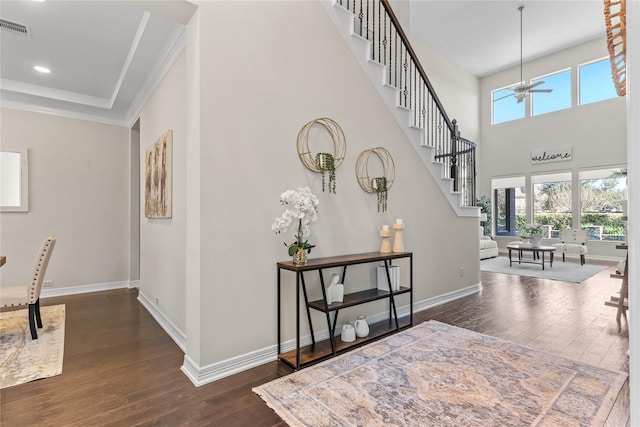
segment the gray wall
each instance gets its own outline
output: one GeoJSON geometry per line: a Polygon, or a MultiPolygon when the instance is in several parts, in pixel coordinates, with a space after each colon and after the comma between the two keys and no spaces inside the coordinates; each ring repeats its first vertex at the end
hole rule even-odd
{"type": "Polygon", "coordinates": [[[188,166],[186,160],[186,61],[184,52],[178,59],[143,109],[140,115],[140,169],[141,173],[140,186],[140,291],[178,330],[185,331],[185,295],[186,279],[185,275],[186,215],[186,170],[188,166]],[[146,218],[144,214],[145,154],[148,147],[153,144],[169,129],[173,131],[172,204],[172,215],[171,219],[146,218]]]}
{"type": "MultiPolygon", "coordinates": [[[[187,277],[200,278],[187,281],[186,321],[187,355],[201,366],[274,345],[276,337],[276,261],[288,259],[282,241],[291,241],[291,234],[274,236],[270,224],[282,211],[278,196],[286,189],[308,185],[320,199],[319,219],[312,227],[311,241],[318,245],[311,254],[315,257],[378,250],[380,242],[377,229],[402,217],[405,222],[405,249],[414,252],[416,300],[422,300],[479,283],[477,228],[477,218],[456,218],[405,138],[347,48],[320,4],[313,2],[202,2],[188,29],[187,66],[188,93],[200,101],[187,100],[190,121],[187,133],[200,138],[188,138],[187,152],[200,152],[199,165],[188,166],[187,183],[196,172],[201,194],[198,225],[187,224],[187,247],[200,252],[199,262],[187,259],[187,277]],[[320,177],[302,167],[294,147],[299,128],[310,119],[326,116],[338,121],[347,137],[347,157],[337,173],[337,195],[322,193],[320,177]],[[375,197],[360,190],[354,172],[355,159],[362,150],[382,145],[391,152],[396,163],[396,181],[389,195],[389,212],[377,213],[375,197]]],[[[350,276],[354,288],[369,285],[371,270],[363,270],[350,276]]],[[[293,277],[284,277],[285,307],[293,308],[293,277]]],[[[285,340],[294,337],[292,311],[285,315],[285,340]]],[[[317,283],[311,278],[312,298],[318,297],[317,283]]],[[[361,315],[381,311],[381,307],[371,306],[361,315]]]]}
{"type": "MultiPolygon", "coordinates": [[[[607,56],[606,39],[600,39],[549,56],[524,65],[524,80],[571,67],[573,82],[573,108],[499,124],[491,126],[491,90],[511,84],[519,79],[519,66],[484,78],[480,81],[481,107],[480,111],[481,135],[479,149],[478,195],[491,196],[491,178],[544,173],[571,171],[575,177],[580,170],[609,166],[625,165],[627,161],[626,150],[627,139],[626,130],[626,98],[617,98],[587,105],[577,106],[577,65],[607,56]],[[531,165],[529,155],[532,150],[571,145],[573,152],[571,161],[531,165]]],[[[615,259],[621,256],[615,249],[615,243],[589,242],[589,256],[615,259]]],[[[497,238],[502,248],[514,238],[497,238]]]]}
{"type": "Polygon", "coordinates": [[[30,281],[37,252],[42,241],[49,235],[55,235],[58,240],[47,271],[46,280],[54,280],[54,289],[74,287],[85,285],[126,286],[129,279],[129,241],[128,132],[126,128],[55,116],[2,108],[1,113],[2,124],[0,134],[2,145],[13,148],[27,148],[29,152],[29,213],[0,213],[0,252],[7,257],[7,264],[0,269],[2,286],[25,284],[30,281]]]}

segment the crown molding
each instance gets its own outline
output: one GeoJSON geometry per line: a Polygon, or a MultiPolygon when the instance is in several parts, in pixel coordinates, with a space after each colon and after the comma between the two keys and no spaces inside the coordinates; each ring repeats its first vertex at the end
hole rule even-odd
{"type": "Polygon", "coordinates": [[[140,113],[153,94],[173,65],[178,58],[186,48],[186,30],[184,26],[175,23],[175,25],[168,42],[166,43],[165,48],[155,63],[142,86],[142,88],[134,98],[129,107],[125,115],[125,119],[130,128],[137,120],[140,113]]]}
{"type": "Polygon", "coordinates": [[[0,107],[32,112],[131,128],[137,120],[141,111],[178,58],[186,48],[186,34],[185,27],[179,24],[175,24],[167,43],[145,80],[140,90],[135,96],[126,111],[122,113],[115,112],[112,108],[111,99],[87,96],[71,92],[63,91],[1,79],[0,107]]]}

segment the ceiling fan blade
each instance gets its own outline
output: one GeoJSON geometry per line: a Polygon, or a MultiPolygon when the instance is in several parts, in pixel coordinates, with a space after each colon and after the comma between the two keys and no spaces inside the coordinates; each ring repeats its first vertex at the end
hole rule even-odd
{"type": "Polygon", "coordinates": [[[493,100],[493,102],[494,102],[510,97],[514,95],[515,94],[510,94],[503,96],[493,100]]]}
{"type": "Polygon", "coordinates": [[[533,84],[529,85],[522,84],[512,89],[513,90],[518,93],[527,93],[531,91],[534,88],[540,85],[544,84],[544,81],[539,81],[533,84]]]}
{"type": "Polygon", "coordinates": [[[531,93],[548,93],[552,92],[552,89],[534,89],[529,91],[531,93]]]}
{"type": "Polygon", "coordinates": [[[529,89],[532,89],[536,87],[545,83],[544,81],[536,81],[536,82],[530,85],[529,84],[529,89]]]}

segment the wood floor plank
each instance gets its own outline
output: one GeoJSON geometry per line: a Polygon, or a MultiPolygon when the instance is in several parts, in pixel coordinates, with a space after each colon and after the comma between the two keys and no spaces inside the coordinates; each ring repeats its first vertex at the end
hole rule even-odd
{"type": "MultiPolygon", "coordinates": [[[[137,300],[137,291],[125,289],[46,299],[42,305],[66,304],[66,330],[63,375],[0,390],[0,423],[3,427],[44,425],[49,426],[167,426],[283,427],[287,425],[250,390],[256,386],[292,372],[284,363],[275,361],[200,387],[195,387],[180,370],[185,355],[137,300]]],[[[481,273],[483,290],[479,293],[416,313],[414,323],[432,319],[570,357],[600,366],[628,372],[628,332],[625,323],[619,333],[615,319],[616,309],[603,304],[619,290],[619,280],[610,277],[615,265],[609,262],[606,269],[581,284],[570,283],[485,272],[481,273]]],[[[616,416],[618,420],[628,420],[628,407],[616,416]]]]}

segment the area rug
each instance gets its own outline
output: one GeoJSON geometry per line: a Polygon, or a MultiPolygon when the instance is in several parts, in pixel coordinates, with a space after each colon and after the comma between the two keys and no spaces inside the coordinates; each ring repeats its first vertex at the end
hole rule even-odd
{"type": "Polygon", "coordinates": [[[562,262],[561,256],[554,259],[553,266],[549,268],[548,255],[545,258],[545,270],[542,270],[542,266],[538,264],[518,263],[515,260],[512,267],[509,266],[509,261],[508,257],[499,256],[499,257],[485,259],[480,261],[480,270],[484,271],[524,276],[575,283],[580,283],[608,267],[594,264],[586,264],[582,265],[572,262],[562,262]]]}
{"type": "Polygon", "coordinates": [[[0,313],[0,389],[28,382],[61,374],[63,363],[65,328],[65,305],[60,305],[41,307],[41,313],[43,328],[38,330],[38,339],[32,340],[28,322],[27,309],[0,313]]]}
{"type": "Polygon", "coordinates": [[[591,366],[581,362],[435,321],[430,321],[252,389],[290,426],[531,426],[600,426],[604,424],[620,391],[629,376],[625,373],[591,366]]]}

